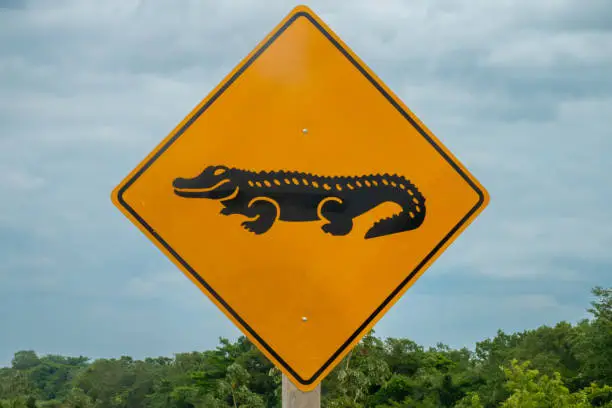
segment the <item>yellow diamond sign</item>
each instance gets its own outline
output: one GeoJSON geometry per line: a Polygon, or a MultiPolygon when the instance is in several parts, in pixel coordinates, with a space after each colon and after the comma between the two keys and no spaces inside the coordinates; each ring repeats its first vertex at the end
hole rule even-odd
{"type": "Polygon", "coordinates": [[[489,199],[486,190],[392,92],[308,7],[297,6],[112,192],[113,203],[210,298],[245,335],[303,391],[312,390],[485,207],[489,199]]]}

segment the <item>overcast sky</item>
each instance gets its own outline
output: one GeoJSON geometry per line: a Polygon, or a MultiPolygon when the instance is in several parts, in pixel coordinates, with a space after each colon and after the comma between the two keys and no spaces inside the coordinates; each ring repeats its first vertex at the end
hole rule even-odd
{"type": "MultiPolygon", "coordinates": [[[[297,4],[282,0],[140,0],[56,0],[50,1],[0,0],[0,365],[9,363],[15,350],[32,349],[40,353],[113,357],[127,354],[139,358],[215,347],[220,336],[235,338],[239,331],[111,204],[111,189],[297,4]]],[[[426,346],[440,341],[455,347],[469,346],[501,329],[512,331],[584,318],[593,285],[612,285],[612,158],[612,3],[608,0],[453,0],[317,1],[307,2],[479,179],[491,194],[491,204],[375,327],[378,335],[408,337],[426,346]]]]}

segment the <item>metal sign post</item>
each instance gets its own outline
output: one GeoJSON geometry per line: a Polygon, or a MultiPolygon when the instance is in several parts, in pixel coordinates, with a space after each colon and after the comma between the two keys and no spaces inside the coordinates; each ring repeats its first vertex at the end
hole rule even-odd
{"type": "Polygon", "coordinates": [[[321,408],[321,385],[319,384],[314,390],[307,392],[302,392],[290,381],[288,377],[283,374],[282,377],[282,408],[321,408]]]}

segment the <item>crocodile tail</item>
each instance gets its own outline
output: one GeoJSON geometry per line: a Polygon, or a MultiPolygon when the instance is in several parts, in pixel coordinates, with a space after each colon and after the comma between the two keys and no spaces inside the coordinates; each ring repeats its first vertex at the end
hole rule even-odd
{"type": "Polygon", "coordinates": [[[418,228],[423,223],[425,216],[425,207],[419,213],[411,212],[406,212],[404,211],[387,218],[382,219],[378,221],[369,229],[365,235],[365,239],[368,239],[408,231],[418,228]]]}

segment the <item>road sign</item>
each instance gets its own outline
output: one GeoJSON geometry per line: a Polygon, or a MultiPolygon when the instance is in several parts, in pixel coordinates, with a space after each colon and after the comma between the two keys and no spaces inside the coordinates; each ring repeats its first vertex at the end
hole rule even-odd
{"type": "Polygon", "coordinates": [[[211,299],[244,334],[303,391],[312,390],[485,207],[489,199],[486,190],[390,90],[308,7],[298,6],[265,38],[114,190],[111,197],[116,206],[211,299]]]}

